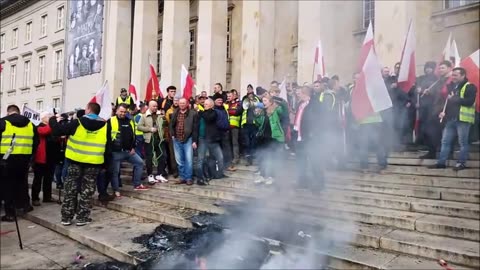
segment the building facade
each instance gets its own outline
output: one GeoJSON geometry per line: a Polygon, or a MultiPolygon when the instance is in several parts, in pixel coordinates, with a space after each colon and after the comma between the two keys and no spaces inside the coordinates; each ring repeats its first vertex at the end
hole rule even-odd
{"type": "MultiPolygon", "coordinates": [[[[479,48],[479,0],[386,1],[378,0],[346,1],[260,1],[256,0],[202,1],[197,0],[155,1],[120,0],[116,1],[77,0],[73,1],[50,1],[20,0],[31,4],[14,12],[3,14],[1,22],[2,48],[2,114],[6,105],[37,102],[43,99],[43,104],[67,110],[83,106],[107,79],[113,97],[117,96],[121,88],[133,83],[142,96],[147,83],[149,63],[154,64],[163,90],[169,85],[180,86],[181,65],[185,65],[195,80],[197,91],[212,89],[214,83],[220,82],[228,89],[234,88],[245,93],[247,84],[268,87],[271,80],[290,80],[301,84],[312,81],[314,50],[320,38],[322,42],[326,72],[330,75],[337,74],[344,83],[350,81],[369,22],[373,21],[376,50],[383,65],[391,67],[400,59],[405,35],[410,21],[415,22],[417,73],[423,73],[423,63],[429,60],[438,60],[450,33],[456,39],[461,57],[465,57],[479,48]],[[89,55],[91,71],[77,76],[69,76],[75,69],[76,58],[82,60],[82,54],[89,55]],[[71,33],[85,19],[91,31],[84,35],[71,33]],[[38,84],[41,55],[45,55],[45,83],[38,84]],[[64,24],[65,30],[57,30],[60,6],[64,6],[64,24]],[[47,35],[41,39],[43,16],[48,13],[47,35]],[[28,27],[34,28],[31,43],[26,42],[28,27]],[[88,7],[92,10],[83,19],[77,15],[88,7]],[[57,71],[57,63],[65,66],[60,77],[57,71]],[[17,47],[12,46],[16,28],[18,36],[17,47]],[[78,40],[86,37],[86,41],[78,46],[78,40]],[[63,63],[59,59],[59,49],[63,54],[63,63]],[[71,48],[67,54],[63,52],[64,48],[71,48]],[[104,15],[95,17],[94,11],[104,15]],[[30,82],[25,81],[30,72],[30,82]],[[12,77],[16,83],[11,85],[12,77]]],[[[9,8],[14,1],[3,0],[9,8]]]]}

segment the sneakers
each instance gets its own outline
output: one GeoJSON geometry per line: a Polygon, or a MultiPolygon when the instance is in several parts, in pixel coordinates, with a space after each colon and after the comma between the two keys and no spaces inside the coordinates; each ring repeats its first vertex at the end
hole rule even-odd
{"type": "Polygon", "coordinates": [[[427,168],[432,169],[445,169],[446,167],[446,165],[442,164],[435,164],[427,166],[427,168]]]}
{"type": "Polygon", "coordinates": [[[99,193],[98,198],[98,200],[101,202],[106,202],[113,201],[115,199],[115,195],[107,194],[102,194],[100,195],[99,193]]]}
{"type": "Polygon", "coordinates": [[[265,182],[266,182],[266,181],[263,176],[258,176],[254,181],[255,184],[261,184],[265,182]]]}
{"type": "Polygon", "coordinates": [[[148,190],[148,188],[141,184],[138,186],[134,187],[134,190],[137,191],[148,190]]]}
{"type": "Polygon", "coordinates": [[[466,169],[466,165],[462,163],[458,163],[454,166],[456,167],[451,168],[455,171],[458,171],[466,169]]]}
{"type": "Polygon", "coordinates": [[[87,218],[87,219],[83,221],[79,220],[77,220],[76,225],[77,226],[84,226],[92,222],[92,219],[91,218],[87,218]]]}
{"type": "Polygon", "coordinates": [[[115,191],[115,193],[114,193],[116,198],[120,199],[122,197],[119,191],[115,191]]]}
{"type": "Polygon", "coordinates": [[[68,226],[72,224],[71,220],[62,220],[61,223],[63,226],[68,226]]]}
{"type": "Polygon", "coordinates": [[[265,185],[272,185],[274,183],[274,179],[272,177],[268,177],[265,182],[265,185]]]}
{"type": "Polygon", "coordinates": [[[168,182],[168,178],[167,180],[164,176],[160,175],[156,175],[158,176],[155,176],[155,181],[156,179],[157,183],[159,182],[163,183],[167,183],[168,182]]]}
{"type": "Polygon", "coordinates": [[[39,200],[33,200],[32,203],[33,206],[40,206],[41,205],[39,200]]]}
{"type": "Polygon", "coordinates": [[[158,182],[155,178],[154,175],[149,175],[148,178],[148,183],[151,185],[153,185],[157,183],[158,182]]]}
{"type": "Polygon", "coordinates": [[[235,172],[237,170],[235,166],[232,165],[228,167],[227,170],[228,171],[235,172]]]}

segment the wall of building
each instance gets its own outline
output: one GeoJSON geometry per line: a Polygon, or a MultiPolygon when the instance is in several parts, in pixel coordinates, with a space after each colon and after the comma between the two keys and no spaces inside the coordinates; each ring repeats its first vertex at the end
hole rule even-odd
{"type": "Polygon", "coordinates": [[[33,109],[44,110],[54,105],[54,100],[62,97],[62,86],[63,80],[54,80],[54,54],[56,50],[62,50],[64,53],[64,40],[65,32],[62,28],[57,29],[56,25],[57,19],[57,8],[64,6],[64,14],[66,14],[66,1],[39,1],[31,6],[1,20],[1,28],[0,33],[5,35],[5,51],[0,53],[0,62],[3,68],[1,75],[0,116],[6,115],[6,107],[11,104],[15,104],[19,106],[26,104],[33,109]],[[46,60],[45,66],[44,82],[39,82],[39,57],[44,55],[46,60]],[[30,82],[24,86],[24,62],[30,60],[30,82]],[[41,16],[47,14],[47,34],[41,38],[40,24],[41,16]],[[16,80],[15,87],[10,86],[11,65],[16,64],[16,80]],[[12,49],[12,32],[14,28],[18,28],[18,46],[12,49]],[[31,41],[26,41],[26,23],[32,21],[32,36],[31,41]],[[42,104],[37,109],[37,102],[42,104]]]}

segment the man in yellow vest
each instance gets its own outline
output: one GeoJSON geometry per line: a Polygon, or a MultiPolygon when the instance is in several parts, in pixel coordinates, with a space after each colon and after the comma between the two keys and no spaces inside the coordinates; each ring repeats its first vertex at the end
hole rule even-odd
{"type": "Polygon", "coordinates": [[[38,138],[36,129],[27,117],[20,115],[20,109],[15,105],[11,105],[7,107],[7,116],[0,119],[0,173],[1,193],[0,202],[4,200],[5,214],[0,221],[13,222],[16,208],[23,208],[24,212],[28,212],[33,210],[28,193],[28,176],[29,163],[34,150],[38,144],[38,138]]]}
{"type": "Polygon", "coordinates": [[[232,152],[233,156],[232,165],[226,169],[232,171],[236,170],[234,165],[238,164],[240,159],[239,144],[240,124],[242,111],[241,104],[238,98],[238,92],[234,89],[227,93],[227,98],[226,107],[229,114],[230,130],[230,137],[229,139],[232,146],[233,154],[232,152]]]}
{"type": "Polygon", "coordinates": [[[117,109],[120,104],[126,104],[129,110],[130,111],[134,111],[136,106],[136,105],[132,97],[130,96],[125,88],[122,88],[121,91],[120,95],[117,99],[115,105],[115,106],[117,109]]]}
{"type": "Polygon", "coordinates": [[[446,168],[446,162],[451,151],[452,143],[456,135],[458,134],[460,149],[459,157],[453,170],[457,171],[465,169],[469,151],[469,131],[475,120],[475,102],[477,89],[474,85],[468,82],[466,71],[464,68],[458,67],[453,69],[452,76],[452,81],[447,87],[449,94],[447,98],[445,110],[438,115],[441,122],[445,122],[445,126],[441,142],[441,149],[439,158],[436,164],[428,168],[439,169],[446,168]]]}
{"type": "Polygon", "coordinates": [[[65,156],[68,162],[67,176],[64,183],[65,195],[62,206],[61,213],[61,224],[65,226],[71,225],[73,219],[76,213],[76,226],[83,226],[91,222],[89,203],[93,194],[95,193],[95,184],[97,176],[101,170],[107,164],[106,157],[110,158],[111,138],[111,131],[106,122],[97,115],[100,113],[100,105],[96,103],[88,103],[84,116],[65,125],[57,124],[63,120],[61,116],[53,117],[49,120],[53,136],[69,136],[66,149],[65,156]],[[77,195],[80,196],[77,203],[77,195]],[[78,211],[75,211],[76,204],[78,211]],[[79,185],[80,190],[76,189],[79,185]]]}

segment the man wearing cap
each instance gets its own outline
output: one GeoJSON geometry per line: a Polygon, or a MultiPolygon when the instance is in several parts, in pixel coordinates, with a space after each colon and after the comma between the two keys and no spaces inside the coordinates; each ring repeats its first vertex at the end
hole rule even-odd
{"type": "Polygon", "coordinates": [[[130,112],[135,110],[135,103],[132,97],[130,96],[125,88],[122,88],[121,91],[120,95],[117,99],[115,105],[115,107],[119,107],[117,106],[121,104],[126,104],[128,107],[130,112]]]}

